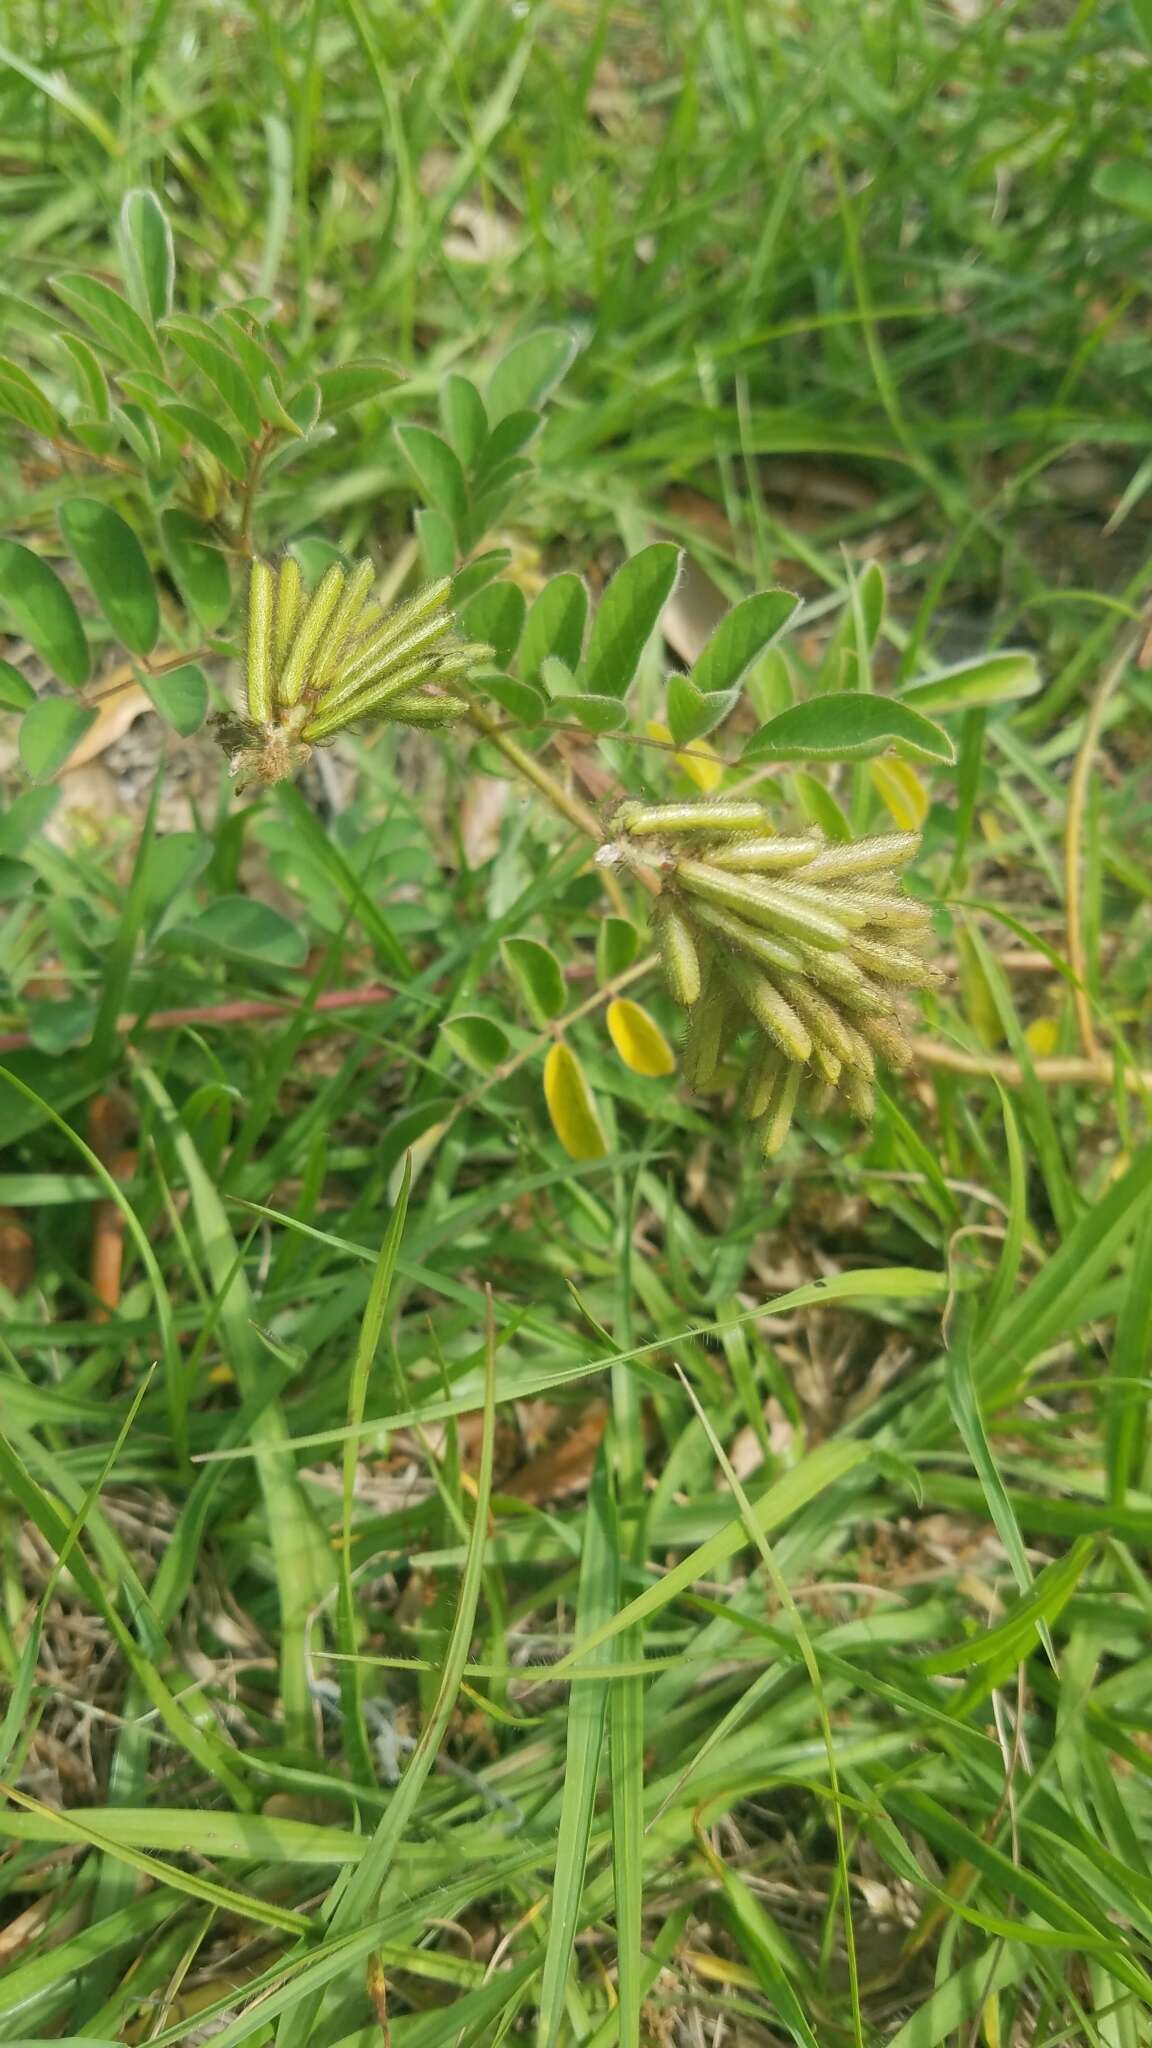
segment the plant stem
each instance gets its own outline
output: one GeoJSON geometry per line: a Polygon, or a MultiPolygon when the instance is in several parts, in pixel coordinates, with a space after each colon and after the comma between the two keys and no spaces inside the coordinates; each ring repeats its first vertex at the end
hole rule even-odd
{"type": "MultiPolygon", "coordinates": [[[[591,807],[565,789],[558,779],[532,755],[515,741],[500,724],[474,704],[468,712],[469,722],[502,753],[511,766],[543,795],[556,811],[579,831],[598,843],[604,838],[601,823],[591,807]]],[[[619,915],[631,921],[629,908],[615,876],[605,870],[603,877],[606,892],[619,915]]],[[[651,893],[656,893],[656,884],[641,877],[651,893]]]]}

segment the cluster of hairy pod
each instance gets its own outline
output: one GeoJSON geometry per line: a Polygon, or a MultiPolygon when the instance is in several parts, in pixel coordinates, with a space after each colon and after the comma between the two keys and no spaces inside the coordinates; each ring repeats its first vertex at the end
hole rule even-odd
{"type": "Polygon", "coordinates": [[[669,991],[689,1017],[684,1063],[687,1080],[700,1093],[717,1085],[721,1060],[750,1026],[753,1046],[743,1075],[742,1108],[758,1129],[766,1158],[784,1144],[798,1100],[822,1110],[837,1096],[861,1122],[872,1118],[876,1059],[903,1069],[913,1058],[897,1010],[902,991],[937,986],[945,977],[918,950],[931,936],[931,908],[903,891],[901,870],[920,845],[917,834],[895,832],[846,843],[827,842],[815,835],[775,835],[762,805],[749,801],[625,805],[616,814],[608,857],[642,862],[660,872],[662,887],[654,908],[655,931],[669,991]]]}
{"type": "Polygon", "coordinates": [[[306,592],[298,561],[287,555],[276,565],[254,560],[249,589],[245,705],[239,714],[217,720],[217,730],[240,783],[273,783],[292,775],[308,760],[313,748],[367,717],[419,727],[443,725],[462,716],[470,707],[451,687],[491,653],[488,647],[461,642],[453,636],[454,618],[447,604],[452,579],[440,579],[403,604],[385,610],[372,597],[376,569],[368,560],[347,571],[337,563],[327,569],[311,593],[306,592]]]}

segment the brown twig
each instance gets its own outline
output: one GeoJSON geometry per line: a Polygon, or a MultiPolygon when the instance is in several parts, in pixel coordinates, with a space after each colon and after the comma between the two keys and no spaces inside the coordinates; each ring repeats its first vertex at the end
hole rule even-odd
{"type": "MultiPolygon", "coordinates": [[[[514,740],[504,727],[474,704],[468,712],[468,721],[503,754],[513,768],[543,794],[553,808],[580,832],[598,843],[604,837],[599,817],[583,800],[566,789],[560,781],[531,754],[514,740]]],[[[605,890],[618,914],[627,919],[631,918],[628,906],[615,876],[606,870],[603,876],[605,890]]]]}
{"type": "MultiPolygon", "coordinates": [[[[1152,1071],[1122,1067],[1109,1056],[1101,1054],[1094,1057],[1057,1057],[1033,1061],[1032,1072],[1039,1081],[1048,1085],[1068,1084],[1111,1086],[1119,1076],[1131,1093],[1152,1093],[1152,1071]]],[[[993,1054],[976,1055],[924,1036],[913,1036],[910,1041],[915,1058],[925,1065],[976,1077],[995,1078],[1010,1086],[1022,1086],[1026,1078],[1025,1070],[1012,1056],[993,1054]]]]}
{"type": "MultiPolygon", "coordinates": [[[[92,1312],[92,1321],[105,1321],[120,1305],[126,1217],[118,1204],[106,1196],[94,1202],[89,1272],[90,1285],[97,1305],[92,1312]]],[[[136,1170],[136,1152],[123,1147],[135,1115],[129,1099],[114,1092],[94,1096],[89,1106],[89,1143],[114,1180],[129,1180],[136,1170]]]]}

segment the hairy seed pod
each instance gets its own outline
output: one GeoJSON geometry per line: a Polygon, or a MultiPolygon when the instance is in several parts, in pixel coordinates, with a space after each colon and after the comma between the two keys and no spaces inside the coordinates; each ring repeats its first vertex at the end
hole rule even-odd
{"type": "Polygon", "coordinates": [[[275,597],[275,581],[272,569],[264,561],[252,560],[249,590],[247,649],[247,700],[249,716],[254,724],[262,726],[271,720],[273,700],[273,617],[275,597]]]}
{"type": "Polygon", "coordinates": [[[424,622],[399,641],[390,630],[390,622],[386,620],[352,650],[336,681],[325,697],[325,710],[334,709],[339,704],[358,696],[375,681],[401,667],[408,668],[419,659],[428,657],[437,643],[451,633],[452,619],[449,613],[443,612],[424,622]]]}
{"type": "Polygon", "coordinates": [[[351,697],[341,693],[337,702],[326,697],[309,719],[305,729],[306,737],[319,738],[357,720],[442,673],[436,655],[411,662],[394,674],[389,674],[365,686],[351,697]]]}
{"type": "Polygon", "coordinates": [[[844,890],[836,891],[827,888],[807,885],[802,879],[798,881],[789,876],[765,885],[777,890],[780,896],[795,906],[833,917],[848,930],[862,929],[869,919],[855,893],[844,890]]]}
{"type": "Polygon", "coordinates": [[[777,1082],[785,1066],[784,1058],[774,1044],[765,1036],[758,1036],[746,1070],[740,1100],[740,1112],[751,1122],[757,1122],[769,1109],[777,1082]]]}
{"type": "Polygon", "coordinates": [[[906,987],[931,988],[939,986],[946,978],[942,971],[908,950],[874,940],[862,934],[853,934],[847,949],[849,956],[856,964],[883,981],[906,987]]]}
{"type": "Polygon", "coordinates": [[[297,703],[305,687],[344,589],[345,573],[339,565],[333,563],[324,574],[311,597],[297,631],[279,679],[277,697],[280,707],[290,708],[297,703]]]}
{"type": "Polygon", "coordinates": [[[843,947],[849,936],[845,926],[828,914],[791,901],[784,888],[755,876],[748,878],[719,871],[695,860],[681,860],[677,865],[677,878],[689,893],[736,913],[747,921],[831,950],[843,947]]]}
{"type": "Polygon", "coordinates": [[[822,1115],[826,1113],[834,1101],[835,1089],[820,1073],[809,1073],[805,1078],[801,1093],[801,1098],[806,1109],[813,1115],[822,1115]]]}
{"type": "Polygon", "coordinates": [[[827,1045],[814,1040],[810,1066],[831,1085],[835,1086],[839,1080],[842,1070],[843,1062],[827,1045]]]}
{"type": "Polygon", "coordinates": [[[801,944],[802,970],[808,979],[835,996],[839,1003],[853,1011],[883,1013],[891,1010],[891,999],[869,982],[862,969],[842,955],[801,944]]]}
{"type": "Polygon", "coordinates": [[[654,920],[655,933],[665,980],[672,999],[682,1007],[689,1008],[700,999],[702,979],[699,951],[689,922],[669,898],[665,897],[659,901],[654,920]]]}
{"type": "Polygon", "coordinates": [[[798,973],[804,971],[804,960],[797,949],[714,905],[699,901],[692,904],[692,918],[712,932],[724,938],[764,966],[785,974],[798,973]]]}
{"type": "Polygon", "coordinates": [[[856,1019],[856,1031],[894,1071],[905,1071],[913,1062],[913,1051],[899,1023],[895,1018],[864,1015],[856,1019]]]}
{"type": "Polygon", "coordinates": [[[703,804],[690,802],[647,805],[637,802],[627,802],[619,808],[613,821],[614,831],[635,836],[678,836],[682,834],[701,835],[747,831],[765,826],[767,821],[763,806],[753,802],[719,800],[703,804]]]}
{"type": "Polygon", "coordinates": [[[390,717],[393,721],[414,726],[439,726],[453,721],[466,715],[469,709],[467,700],[446,692],[435,694],[422,690],[416,690],[390,700],[390,717]]]}
{"type": "Polygon", "coordinates": [[[862,1073],[869,1079],[873,1079],[875,1072],[875,1063],[872,1048],[860,1032],[848,1026],[850,1051],[845,1063],[848,1068],[862,1073]]]}
{"type": "MultiPolygon", "coordinates": [[[[932,925],[932,909],[930,905],[912,896],[901,894],[884,894],[852,890],[850,894],[852,902],[858,905],[865,914],[862,924],[888,929],[924,931],[932,925]]],[[[834,897],[838,915],[841,902],[849,892],[840,891],[834,897]]]]}
{"type": "Polygon", "coordinates": [[[919,833],[891,833],[827,847],[818,854],[810,865],[809,873],[812,880],[839,880],[872,874],[895,864],[900,866],[915,855],[922,843],[919,833]]]}
{"type": "Polygon", "coordinates": [[[320,691],[336,672],[348,648],[348,644],[364,615],[375,577],[375,566],[369,559],[359,564],[347,581],[331,621],[324,652],[314,671],[310,687],[320,691]]]}
{"type": "Polygon", "coordinates": [[[853,1034],[833,1004],[806,981],[797,977],[777,984],[810,1032],[814,1045],[822,1044],[835,1055],[839,1062],[851,1062],[853,1055],[853,1034]]]}
{"type": "Polygon", "coordinates": [[[352,658],[358,658],[366,649],[370,638],[374,644],[381,641],[385,644],[398,643],[426,619],[444,609],[452,586],[452,579],[446,576],[423,588],[403,603],[382,614],[378,612],[366,622],[364,631],[349,651],[352,658]]]}
{"type": "Polygon", "coordinates": [[[814,837],[751,837],[745,839],[739,838],[711,849],[708,856],[711,865],[730,871],[753,873],[774,873],[790,871],[805,866],[820,850],[824,842],[814,837]]]}
{"type": "Polygon", "coordinates": [[[760,1027],[790,1060],[804,1063],[813,1051],[811,1037],[800,1017],[771,981],[753,965],[738,956],[722,955],[720,963],[723,971],[760,1027]]]}
{"type": "Polygon", "coordinates": [[[857,1068],[847,1068],[841,1078],[841,1092],[852,1115],[860,1122],[870,1124],[874,1116],[875,1100],[873,1082],[857,1068]]]}
{"type": "Polygon", "coordinates": [[[302,574],[299,562],[293,555],[286,555],[280,562],[277,578],[273,639],[273,659],[275,676],[280,677],[304,610],[304,596],[302,574]]]}
{"type": "Polygon", "coordinates": [[[774,1088],[772,1101],[760,1127],[760,1135],[762,1155],[767,1160],[773,1158],[782,1147],[789,1133],[803,1075],[802,1066],[793,1063],[785,1067],[774,1088]]]}
{"type": "Polygon", "coordinates": [[[715,1085],[720,1061],[731,1032],[733,1006],[729,990],[717,980],[711,983],[691,1011],[683,1058],[684,1073],[689,1085],[697,1092],[707,1092],[715,1085]]]}

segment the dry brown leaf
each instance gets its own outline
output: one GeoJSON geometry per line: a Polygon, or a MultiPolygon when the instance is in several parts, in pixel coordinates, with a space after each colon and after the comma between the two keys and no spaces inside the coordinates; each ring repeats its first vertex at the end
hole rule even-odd
{"type": "Polygon", "coordinates": [[[500,1492],[539,1505],[549,1500],[584,1491],[588,1486],[607,1423],[606,1404],[596,1404],[588,1409],[575,1430],[531,1459],[501,1485],[500,1492]]]}
{"type": "Polygon", "coordinates": [[[138,682],[132,680],[110,690],[106,687],[98,699],[91,699],[97,711],[96,719],[58,771],[58,778],[63,778],[97,758],[126,732],[141,714],[153,708],[146,692],[138,682]]]}

